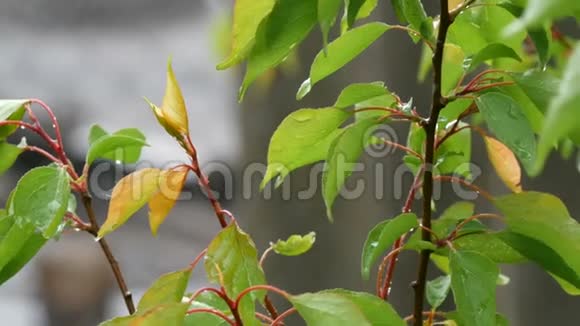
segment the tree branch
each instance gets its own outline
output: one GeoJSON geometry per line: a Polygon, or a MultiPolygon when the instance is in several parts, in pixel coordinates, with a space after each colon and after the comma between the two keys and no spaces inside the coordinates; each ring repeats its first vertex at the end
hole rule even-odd
{"type": "MultiPolygon", "coordinates": [[[[100,238],[98,241],[101,248],[112,270],[124,300],[129,313],[131,315],[135,313],[135,306],[132,298],[132,294],[129,290],[120,267],[108,244],[104,238],[100,238]]],[[[92,204],[92,199],[88,193],[81,194],[83,206],[85,207],[91,226],[88,232],[97,238],[99,227],[99,225],[94,212],[92,204]]]]}
{"type": "MultiPolygon", "coordinates": [[[[442,75],[444,48],[447,36],[448,29],[452,23],[453,19],[449,12],[448,0],[440,0],[440,22],[435,51],[432,59],[434,75],[432,105],[429,119],[423,124],[426,134],[426,147],[423,181],[423,207],[421,224],[423,227],[421,232],[422,240],[431,242],[431,233],[427,230],[431,229],[432,212],[431,209],[431,202],[433,194],[433,169],[435,145],[436,128],[440,112],[447,105],[447,100],[442,93],[442,75]]],[[[428,267],[431,251],[427,250],[421,251],[419,265],[417,275],[417,279],[413,285],[415,293],[414,311],[413,313],[415,326],[419,326],[423,325],[423,310],[428,267]]]]}

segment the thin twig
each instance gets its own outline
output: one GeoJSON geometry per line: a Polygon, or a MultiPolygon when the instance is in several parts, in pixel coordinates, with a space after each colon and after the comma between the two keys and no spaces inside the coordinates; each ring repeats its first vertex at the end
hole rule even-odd
{"type": "MultiPolygon", "coordinates": [[[[110,248],[107,242],[104,238],[99,238],[98,242],[112,270],[123,298],[129,314],[135,314],[135,306],[132,298],[132,294],[128,288],[122,272],[117,261],[110,248]]],[[[81,194],[83,206],[84,206],[92,227],[89,232],[97,238],[99,227],[92,205],[92,199],[88,193],[81,194]]]]}

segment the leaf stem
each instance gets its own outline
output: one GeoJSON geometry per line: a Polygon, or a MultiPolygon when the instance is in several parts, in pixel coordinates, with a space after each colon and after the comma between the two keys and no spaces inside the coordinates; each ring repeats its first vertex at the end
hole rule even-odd
{"type": "Polygon", "coordinates": [[[240,292],[235,301],[233,305],[233,307],[237,309],[238,308],[240,303],[244,296],[250,293],[255,291],[264,290],[276,293],[286,298],[288,298],[290,295],[286,292],[276,287],[269,285],[256,285],[247,288],[240,292]]]}
{"type": "Polygon", "coordinates": [[[195,268],[197,265],[205,255],[207,252],[207,248],[206,248],[199,254],[196,257],[193,261],[189,266],[190,271],[191,270],[195,269],[195,268]]]}
{"type": "Polygon", "coordinates": [[[281,324],[283,320],[284,319],[290,315],[297,312],[297,309],[295,308],[290,308],[278,316],[279,317],[275,319],[270,326],[276,326],[281,324]]]}
{"type": "Polygon", "coordinates": [[[490,193],[475,185],[461,178],[453,176],[437,176],[432,179],[434,180],[438,180],[451,182],[460,184],[481,195],[485,198],[490,201],[493,201],[493,197],[490,193]]]}
{"type": "MultiPolygon", "coordinates": [[[[429,119],[423,124],[426,134],[425,157],[423,181],[423,207],[421,225],[426,228],[421,230],[421,237],[423,241],[431,242],[431,234],[427,229],[431,229],[431,222],[432,218],[431,203],[433,195],[433,173],[432,169],[434,160],[436,128],[441,110],[446,106],[447,100],[442,93],[443,58],[445,45],[449,28],[453,22],[453,18],[460,12],[455,12],[450,15],[448,0],[440,0],[440,22],[435,51],[432,59],[434,75],[433,84],[433,92],[431,110],[429,119]]],[[[423,325],[422,315],[423,311],[429,260],[431,250],[422,250],[420,256],[419,265],[417,273],[417,279],[413,284],[415,295],[413,315],[414,317],[414,325],[419,326],[423,325]]]]}

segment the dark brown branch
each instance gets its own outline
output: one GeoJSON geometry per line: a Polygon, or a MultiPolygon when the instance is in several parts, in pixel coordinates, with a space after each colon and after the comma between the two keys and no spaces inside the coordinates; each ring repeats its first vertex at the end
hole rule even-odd
{"type": "MultiPolygon", "coordinates": [[[[444,49],[448,31],[453,19],[449,12],[448,4],[448,0],[440,0],[440,22],[435,51],[432,59],[434,75],[432,105],[429,119],[423,124],[426,134],[426,147],[423,181],[423,207],[421,224],[423,227],[421,232],[422,240],[431,242],[431,233],[427,230],[431,229],[432,212],[431,209],[431,202],[433,195],[433,174],[432,170],[434,161],[434,157],[436,132],[436,128],[440,112],[447,105],[447,100],[442,93],[442,72],[444,49]]],[[[419,265],[417,275],[417,279],[413,285],[415,293],[415,298],[413,314],[414,318],[414,325],[419,326],[423,325],[423,310],[428,267],[431,251],[427,250],[421,251],[419,265]]]]}
{"type": "MultiPolygon", "coordinates": [[[[132,294],[129,290],[120,267],[108,244],[104,238],[100,238],[98,241],[101,248],[112,270],[130,315],[135,313],[135,306],[132,298],[132,294]]],[[[82,197],[82,202],[88,216],[91,226],[89,233],[97,238],[99,227],[99,225],[94,212],[92,204],[92,199],[89,194],[85,193],[81,195],[82,197]]]]}

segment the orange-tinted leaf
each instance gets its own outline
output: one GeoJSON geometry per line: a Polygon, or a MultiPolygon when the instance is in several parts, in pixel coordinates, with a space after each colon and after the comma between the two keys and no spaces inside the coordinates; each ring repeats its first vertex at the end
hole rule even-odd
{"type": "Polygon", "coordinates": [[[176,201],[179,197],[186,180],[189,170],[185,168],[178,168],[180,169],[170,170],[162,172],[163,176],[160,179],[159,190],[149,202],[149,206],[150,210],[149,215],[149,221],[151,230],[154,236],[156,235],[159,227],[163,222],[173,207],[176,201]]]}
{"type": "Polygon", "coordinates": [[[170,62],[169,61],[167,71],[167,81],[165,93],[161,107],[162,114],[164,119],[169,126],[180,134],[188,134],[189,127],[187,113],[184,99],[170,62]]]}
{"type": "Polygon", "coordinates": [[[516,193],[522,192],[521,181],[521,168],[514,154],[506,145],[494,138],[490,137],[484,137],[489,159],[500,178],[509,189],[516,193]]]}
{"type": "Polygon", "coordinates": [[[101,238],[114,230],[123,224],[134,214],[148,202],[153,196],[159,192],[160,186],[160,179],[164,176],[161,170],[153,168],[147,168],[135,172],[121,179],[114,188],[109,206],[107,219],[99,231],[98,238],[101,238]]]}
{"type": "Polygon", "coordinates": [[[448,6],[450,10],[452,10],[458,7],[464,3],[464,0],[448,0],[448,6]]]}

